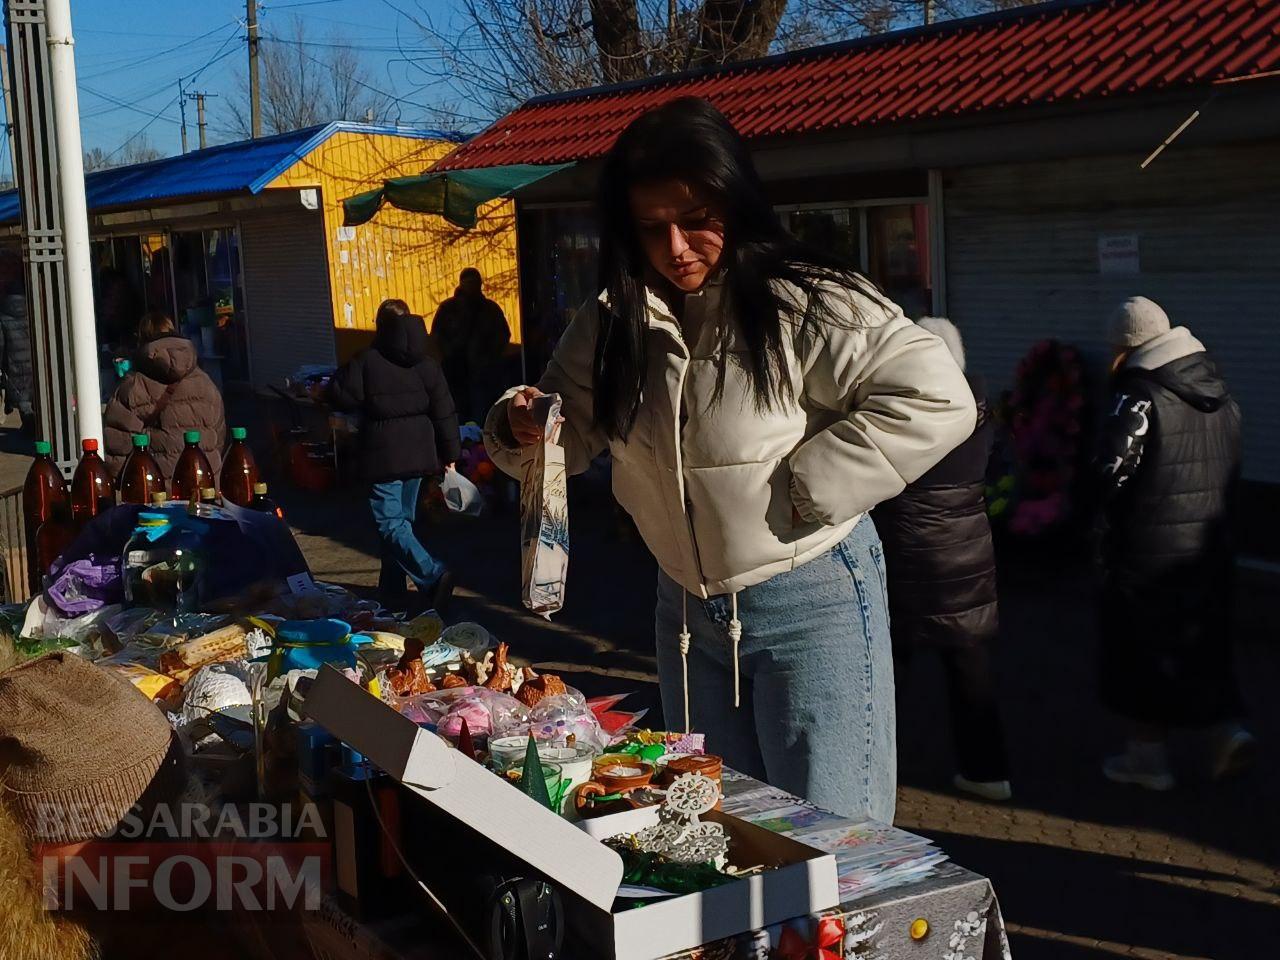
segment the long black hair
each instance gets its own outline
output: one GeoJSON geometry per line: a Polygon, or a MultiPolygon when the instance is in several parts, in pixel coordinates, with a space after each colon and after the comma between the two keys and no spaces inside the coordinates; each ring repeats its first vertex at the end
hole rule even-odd
{"type": "MultiPolygon", "coordinates": [[[[735,313],[748,349],[747,368],[758,410],[791,397],[792,385],[786,374],[784,323],[840,322],[821,285],[825,281],[871,293],[871,285],[835,256],[804,246],[784,228],[767,198],[744,141],[724,115],[702,98],[679,98],[643,114],[623,131],[603,163],[598,200],[600,238],[599,285],[607,294],[607,306],[603,306],[593,368],[593,418],[609,437],[625,439],[636,421],[648,358],[645,277],[649,266],[630,205],[630,187],[642,183],[677,180],[717,200],[724,210],[725,244],[721,262],[729,308],[735,313]],[[781,295],[775,281],[788,281],[803,292],[799,305],[781,295]]],[[[717,395],[722,391],[728,361],[727,340],[722,340],[717,395]]]]}

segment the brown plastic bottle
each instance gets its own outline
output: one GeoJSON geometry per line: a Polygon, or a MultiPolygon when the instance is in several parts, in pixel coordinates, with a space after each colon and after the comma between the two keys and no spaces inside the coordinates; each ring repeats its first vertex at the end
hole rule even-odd
{"type": "Polygon", "coordinates": [[[154,494],[165,489],[165,481],[158,464],[149,451],[149,437],[145,434],[133,434],[133,449],[122,467],[118,478],[119,482],[120,502],[146,505],[150,503],[154,494]]]}
{"type": "Polygon", "coordinates": [[[171,495],[174,500],[191,501],[194,497],[198,503],[199,491],[214,482],[213,472],[209,460],[199,446],[200,432],[192,430],[184,433],[185,447],[175,466],[171,487],[171,495]]]}
{"type": "Polygon", "coordinates": [[[28,562],[28,588],[32,595],[41,589],[42,572],[36,560],[37,536],[40,527],[53,516],[54,507],[59,504],[67,505],[68,491],[61,472],[51,458],[51,444],[46,441],[35,441],[35,457],[29,470],[23,488],[23,509],[25,537],[28,562]]]}
{"type": "Polygon", "coordinates": [[[220,479],[220,490],[223,498],[241,507],[248,507],[252,501],[254,485],[259,481],[259,472],[251,450],[246,442],[247,432],[244,427],[232,427],[231,432],[231,443],[226,453],[220,479]]]}
{"type": "Polygon", "coordinates": [[[70,489],[72,519],[77,527],[81,527],[94,517],[115,505],[115,492],[110,472],[98,454],[98,441],[95,437],[82,440],[82,457],[73,475],[70,489]]]}
{"type": "Polygon", "coordinates": [[[69,547],[76,537],[77,529],[72,517],[70,505],[65,501],[60,501],[54,505],[51,516],[37,530],[34,562],[31,567],[36,579],[35,593],[43,589],[43,579],[56,559],[69,547]]]}

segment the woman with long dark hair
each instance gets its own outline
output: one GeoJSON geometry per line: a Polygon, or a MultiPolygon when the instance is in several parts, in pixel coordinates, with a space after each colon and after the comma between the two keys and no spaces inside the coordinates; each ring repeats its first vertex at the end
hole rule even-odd
{"type": "Polygon", "coordinates": [[[631,514],[658,563],[657,654],[664,709],[670,726],[693,726],[730,765],[844,815],[893,820],[896,780],[893,676],[881,549],[867,510],[900,491],[973,431],[976,407],[964,378],[942,342],[910,322],[868,282],[825,253],[806,249],[785,231],[766,198],[744,143],[728,121],[706,101],[682,98],[639,117],[623,132],[603,165],[599,203],[601,297],[573,320],[538,386],[513,389],[489,414],[485,436],[495,463],[518,476],[524,447],[541,439],[529,403],[545,391],[563,397],[562,439],[570,472],[580,472],[605,448],[612,452],[614,495],[631,514]]]}

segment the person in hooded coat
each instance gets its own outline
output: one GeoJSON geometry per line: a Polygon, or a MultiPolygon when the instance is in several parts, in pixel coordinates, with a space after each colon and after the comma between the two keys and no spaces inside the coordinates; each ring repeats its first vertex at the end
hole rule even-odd
{"type": "MultiPolygon", "coordinates": [[[[1007,800],[1011,797],[1004,737],[990,655],[999,628],[995,555],[984,495],[985,477],[994,437],[982,379],[966,374],[977,405],[977,424],[971,436],[896,497],[877,506],[872,515],[883,544],[887,572],[891,633],[898,676],[904,678],[910,663],[920,651],[934,650],[942,659],[946,675],[954,751],[958,768],[954,781],[957,788],[989,800],[1007,800]]],[[[962,372],[966,366],[962,337],[954,324],[943,318],[925,317],[917,324],[946,343],[962,372]]]]}
{"type": "Polygon", "coordinates": [[[1232,662],[1233,512],[1241,460],[1241,413],[1204,346],[1184,327],[1171,327],[1167,314],[1151,300],[1138,296],[1123,303],[1111,319],[1110,340],[1116,352],[1112,398],[1104,424],[1097,469],[1104,509],[1102,548],[1105,578],[1101,608],[1100,692],[1104,704],[1129,723],[1127,751],[1104,761],[1104,774],[1111,780],[1163,791],[1176,785],[1168,763],[1167,740],[1171,727],[1207,731],[1213,743],[1212,771],[1216,778],[1240,770],[1252,756],[1255,738],[1239,724],[1243,709],[1232,662]]]}
{"type": "Polygon", "coordinates": [[[369,504],[381,540],[382,563],[378,589],[384,605],[403,610],[409,602],[404,577],[411,579],[427,605],[441,612],[451,593],[452,577],[441,562],[433,558],[416,536],[413,529],[422,477],[452,469],[461,452],[458,418],[449,388],[439,364],[428,355],[428,335],[422,317],[412,314],[403,300],[385,300],[378,309],[374,344],[339,370],[330,384],[329,399],[335,408],[361,413],[360,458],[363,476],[371,485],[369,504]]]}
{"type": "Polygon", "coordinates": [[[144,315],[138,326],[139,347],[133,357],[131,369],[115,389],[104,411],[104,433],[106,462],[113,475],[118,475],[132,448],[132,435],[142,433],[150,435],[150,449],[166,479],[172,478],[176,463],[185,445],[184,432],[200,431],[200,446],[209,459],[215,477],[220,473],[226,434],[224,403],[218,388],[198,364],[196,347],[190,340],[176,335],[172,319],[156,310],[144,315]]]}
{"type": "Polygon", "coordinates": [[[0,377],[3,381],[5,413],[19,412],[24,434],[33,435],[35,428],[35,416],[33,404],[33,379],[32,350],[21,258],[11,254],[5,254],[0,259],[0,377]]]}
{"type": "Polygon", "coordinates": [[[474,266],[462,269],[455,294],[440,304],[432,324],[432,335],[438,346],[446,378],[458,405],[462,419],[482,418],[505,385],[502,380],[506,351],[510,341],[510,329],[500,305],[485,295],[482,275],[474,266]]]}

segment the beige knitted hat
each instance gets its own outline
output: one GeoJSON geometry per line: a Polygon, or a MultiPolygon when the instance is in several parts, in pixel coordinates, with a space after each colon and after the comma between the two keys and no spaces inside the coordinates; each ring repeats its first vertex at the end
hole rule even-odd
{"type": "Polygon", "coordinates": [[[1112,314],[1109,325],[1109,342],[1113,347],[1129,349],[1139,346],[1170,330],[1170,321],[1164,310],[1153,301],[1145,297],[1139,296],[1126,299],[1112,314]]]}
{"type": "Polygon", "coordinates": [[[22,821],[32,842],[69,843],[109,835],[132,807],[139,804],[144,814],[157,803],[176,799],[186,785],[182,748],[161,711],[130,683],[70,653],[58,651],[0,673],[0,797],[22,821]]]}

